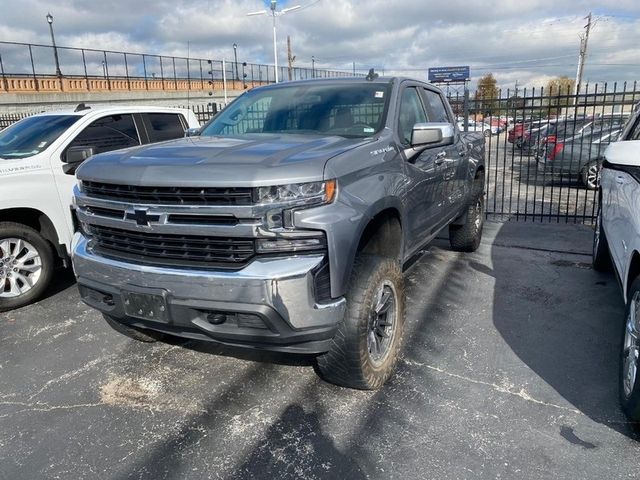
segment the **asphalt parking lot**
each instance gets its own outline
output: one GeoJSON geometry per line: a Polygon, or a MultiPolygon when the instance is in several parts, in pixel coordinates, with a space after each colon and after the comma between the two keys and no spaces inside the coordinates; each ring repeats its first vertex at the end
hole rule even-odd
{"type": "Polygon", "coordinates": [[[392,380],[378,393],[349,390],[323,383],[315,374],[310,359],[243,351],[201,343],[139,344],[113,332],[96,312],[81,304],[70,274],[63,277],[49,297],[34,305],[0,315],[0,478],[100,478],[117,479],[140,478],[400,478],[435,479],[514,478],[603,479],[638,478],[640,445],[617,405],[617,359],[624,309],[615,278],[590,270],[590,229],[582,226],[521,223],[487,223],[481,248],[472,255],[448,251],[446,242],[437,240],[407,272],[407,328],[403,357],[392,380]]]}

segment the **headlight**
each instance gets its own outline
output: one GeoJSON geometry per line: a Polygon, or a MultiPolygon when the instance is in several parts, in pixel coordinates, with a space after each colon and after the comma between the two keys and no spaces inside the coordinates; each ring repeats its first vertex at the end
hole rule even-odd
{"type": "Polygon", "coordinates": [[[334,200],[336,192],[336,180],[329,180],[327,181],[264,187],[259,187],[257,190],[258,203],[262,204],[277,203],[293,203],[312,204],[329,203],[334,200]]]}

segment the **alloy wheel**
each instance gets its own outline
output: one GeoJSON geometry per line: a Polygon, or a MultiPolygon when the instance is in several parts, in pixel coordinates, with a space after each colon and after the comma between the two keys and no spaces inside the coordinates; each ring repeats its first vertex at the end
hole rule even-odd
{"type": "Polygon", "coordinates": [[[597,164],[593,164],[588,167],[586,174],[586,181],[588,188],[595,189],[599,187],[600,183],[599,173],[599,169],[597,164]]]}
{"type": "Polygon", "coordinates": [[[33,245],[19,238],[2,238],[0,241],[0,298],[13,298],[24,294],[31,290],[37,283],[42,273],[42,260],[40,254],[33,245]]]}
{"type": "Polygon", "coordinates": [[[392,283],[388,281],[384,281],[380,286],[376,292],[371,310],[367,334],[367,344],[370,359],[373,365],[377,367],[383,364],[391,351],[396,333],[397,305],[395,288],[392,283]]]}
{"type": "Polygon", "coordinates": [[[639,326],[640,316],[638,310],[640,306],[640,291],[636,291],[633,296],[630,302],[629,310],[625,326],[625,331],[623,347],[623,357],[622,380],[624,393],[627,398],[630,397],[634,389],[637,378],[640,349],[640,324],[639,326]]]}

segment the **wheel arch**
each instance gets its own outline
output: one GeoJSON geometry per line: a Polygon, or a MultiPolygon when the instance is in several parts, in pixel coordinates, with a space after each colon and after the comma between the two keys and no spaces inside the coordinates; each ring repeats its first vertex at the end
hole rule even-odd
{"type": "Polygon", "coordinates": [[[394,259],[401,261],[402,257],[403,247],[402,222],[399,210],[394,207],[387,207],[371,217],[360,233],[356,254],[361,252],[379,255],[394,259]]]}
{"type": "Polygon", "coordinates": [[[358,253],[363,252],[380,255],[396,259],[400,264],[402,261],[405,242],[403,226],[403,220],[400,207],[391,200],[386,201],[382,199],[375,203],[363,217],[357,228],[352,234],[351,247],[348,252],[342,255],[334,255],[332,259],[332,266],[337,267],[332,274],[332,294],[333,298],[346,294],[355,259],[358,253]]]}
{"type": "Polygon", "coordinates": [[[626,281],[624,285],[624,295],[625,301],[628,301],[628,294],[632,284],[639,275],[640,277],[640,253],[636,250],[633,251],[627,272],[626,281]]]}
{"type": "Polygon", "coordinates": [[[11,208],[0,210],[0,222],[12,222],[28,226],[39,232],[52,246],[57,255],[64,260],[66,259],[66,250],[60,244],[60,240],[54,224],[47,215],[38,209],[25,207],[11,208]]]}

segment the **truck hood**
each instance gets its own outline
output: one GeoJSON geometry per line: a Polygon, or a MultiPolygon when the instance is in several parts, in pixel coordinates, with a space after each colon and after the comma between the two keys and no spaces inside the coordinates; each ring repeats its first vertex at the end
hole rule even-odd
{"type": "Polygon", "coordinates": [[[347,139],[337,136],[330,136],[278,134],[253,134],[240,137],[192,137],[96,155],[85,162],[77,171],[77,177],[82,180],[120,184],[158,186],[233,186],[244,187],[309,182],[323,179],[325,163],[331,158],[356,147],[371,142],[370,138],[347,139]]]}

